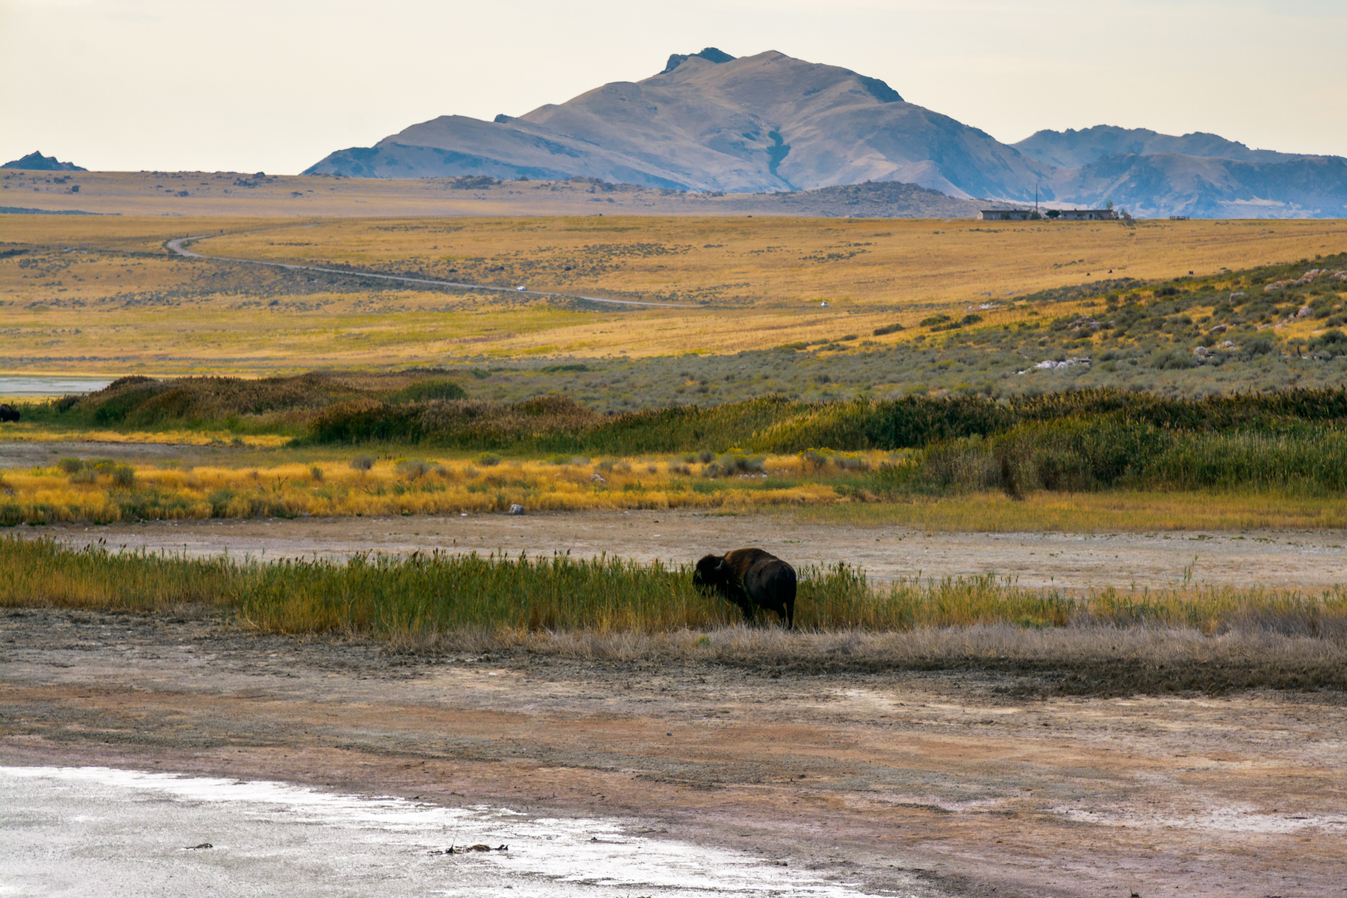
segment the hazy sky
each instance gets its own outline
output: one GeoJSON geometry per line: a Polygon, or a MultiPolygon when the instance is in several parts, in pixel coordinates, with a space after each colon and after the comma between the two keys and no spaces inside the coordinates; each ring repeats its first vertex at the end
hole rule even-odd
{"type": "Polygon", "coordinates": [[[96,170],[227,170],[296,173],[338,148],[368,145],[411,124],[449,113],[489,119],[563,101],[608,81],[639,80],[661,71],[669,55],[715,46],[738,57],[772,50],[882,78],[908,99],[1013,143],[1042,128],[1082,128],[1100,124],[1150,128],[1164,133],[1213,132],[1256,148],[1347,156],[1347,0],[825,0],[680,0],[676,3],[605,0],[444,0],[0,0],[0,162],[37,150],[96,170]]]}

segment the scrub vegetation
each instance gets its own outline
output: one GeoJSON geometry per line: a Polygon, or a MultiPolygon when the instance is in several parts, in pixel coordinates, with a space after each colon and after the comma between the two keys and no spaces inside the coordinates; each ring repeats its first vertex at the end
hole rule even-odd
{"type": "Polygon", "coordinates": [[[344,562],[314,560],[271,563],[109,552],[100,545],[73,552],[45,540],[0,539],[0,607],[39,606],[140,613],[181,611],[186,606],[206,606],[229,621],[261,632],[377,639],[403,651],[490,650],[526,646],[535,651],[609,657],[671,654],[687,662],[779,664],[821,671],[959,666],[1020,671],[1078,667],[1078,679],[1105,657],[1116,679],[1110,684],[1085,684],[1082,690],[1114,689],[1347,688],[1347,594],[1339,587],[1318,595],[1251,589],[1184,589],[1121,593],[1113,589],[1083,597],[1020,588],[1012,582],[985,577],[933,581],[901,580],[880,589],[846,566],[801,571],[799,633],[760,638],[733,623],[738,610],[693,588],[690,567],[640,566],[618,558],[589,559],[435,555],[400,558],[360,556],[344,562]],[[1075,634],[1074,638],[1049,642],[1012,636],[1047,630],[1075,634]],[[1165,677],[1164,664],[1182,656],[1186,678],[1165,677]],[[1194,638],[1204,639],[1208,670],[1194,660],[1194,638]],[[1253,664],[1246,653],[1277,648],[1253,664]],[[925,634],[915,641],[885,639],[899,634],[925,634]],[[981,646],[981,658],[967,654],[970,645],[981,646]],[[1136,633],[1151,647],[1140,651],[1136,633]]]}
{"type": "MultiPolygon", "coordinates": [[[[1320,506],[1312,522],[1336,527],[1335,503],[1347,488],[1347,388],[1179,398],[1101,388],[995,400],[974,394],[810,403],[774,397],[704,408],[691,405],[606,416],[557,395],[508,404],[462,399],[459,385],[432,374],[355,378],[318,375],[238,383],[216,378],[161,381],[128,377],[95,394],[24,406],[27,433],[52,436],[64,426],[153,428],[270,435],[289,442],[275,449],[242,450],[236,465],[136,467],[96,458],[61,458],[51,467],[6,474],[0,504],[1,524],[267,516],[416,514],[503,511],[517,504],[531,510],[787,507],[910,503],[992,493],[1019,503],[1037,495],[1203,493],[1241,519],[1249,497],[1320,506]]],[[[994,521],[1017,514],[1002,503],[988,503],[982,528],[1003,529],[994,521]]],[[[1144,515],[1127,527],[1153,526],[1154,515],[1144,515]]]]}

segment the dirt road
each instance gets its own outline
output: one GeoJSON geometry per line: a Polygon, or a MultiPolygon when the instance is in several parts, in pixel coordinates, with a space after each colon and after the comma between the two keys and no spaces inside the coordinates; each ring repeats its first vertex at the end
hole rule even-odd
{"type": "Polygon", "coordinates": [[[902,672],[807,676],[699,665],[592,663],[511,655],[417,658],[388,654],[376,647],[248,635],[187,614],[169,620],[21,609],[0,615],[0,764],[91,765],[296,782],[346,792],[398,795],[452,807],[485,804],[542,816],[619,816],[660,837],[741,850],[859,885],[868,894],[992,896],[1342,896],[1347,857],[1347,697],[1340,693],[1251,693],[1219,698],[1024,699],[1011,679],[990,674],[902,672]]]}
{"type": "Polygon", "coordinates": [[[639,307],[689,308],[685,305],[666,302],[625,300],[527,289],[524,285],[504,287],[394,275],[363,271],[351,268],[339,269],[252,259],[205,255],[186,249],[184,243],[204,241],[217,234],[172,239],[166,242],[166,249],[185,258],[215,260],[277,268],[295,271],[308,271],[325,274],[344,276],[356,279],[384,281],[418,286],[443,287],[489,292],[501,292],[530,297],[569,299],[604,304],[639,307]]]}
{"type": "Polygon", "coordinates": [[[13,534],[49,536],[74,547],[102,539],[111,547],[268,558],[317,556],[339,558],[366,551],[407,554],[415,550],[543,555],[568,552],[577,556],[620,555],[638,560],[688,564],[707,552],[724,552],[743,545],[760,545],[799,566],[847,563],[862,569],[875,581],[994,573],[1033,588],[1094,589],[1164,588],[1182,585],[1186,577],[1197,584],[1291,588],[1314,591],[1347,582],[1347,535],[1340,532],[1173,532],[1161,534],[953,533],[801,523],[787,516],[728,515],[686,510],[552,513],[520,516],[498,515],[150,522],[104,526],[80,524],[14,528],[13,534]]]}

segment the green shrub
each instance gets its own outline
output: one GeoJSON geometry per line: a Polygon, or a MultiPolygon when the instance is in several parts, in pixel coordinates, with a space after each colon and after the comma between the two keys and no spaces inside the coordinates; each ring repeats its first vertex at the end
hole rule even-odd
{"type": "Polygon", "coordinates": [[[407,403],[433,401],[459,400],[468,398],[466,391],[455,382],[445,379],[429,379],[408,386],[389,395],[386,400],[391,403],[407,403]]]}

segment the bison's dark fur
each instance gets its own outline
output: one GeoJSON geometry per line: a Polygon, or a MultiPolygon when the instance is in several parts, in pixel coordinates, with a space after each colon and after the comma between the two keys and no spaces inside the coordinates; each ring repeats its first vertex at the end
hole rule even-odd
{"type": "Polygon", "coordinates": [[[20,414],[18,410],[7,404],[0,404],[0,422],[15,422],[20,420],[20,414]]]}
{"type": "Polygon", "coordinates": [[[792,630],[796,590],[796,573],[789,564],[763,550],[755,548],[742,548],[730,552],[723,556],[707,555],[698,561],[693,579],[694,585],[706,591],[713,589],[742,610],[746,620],[753,621],[756,608],[772,609],[792,630]]]}

